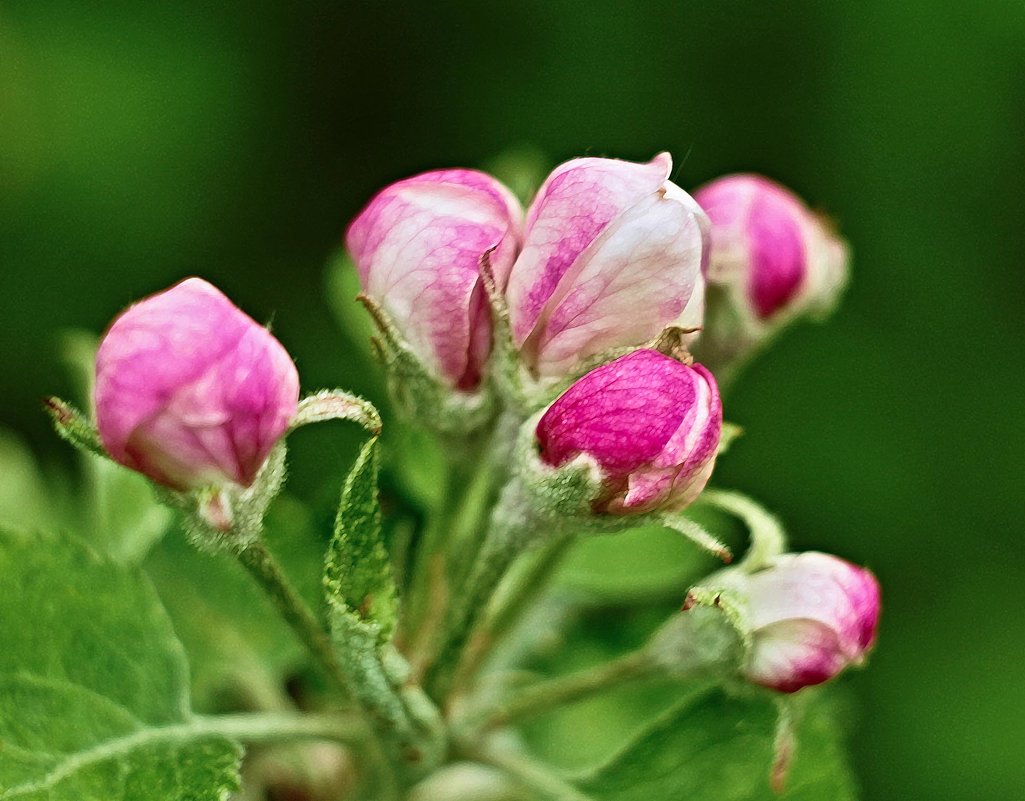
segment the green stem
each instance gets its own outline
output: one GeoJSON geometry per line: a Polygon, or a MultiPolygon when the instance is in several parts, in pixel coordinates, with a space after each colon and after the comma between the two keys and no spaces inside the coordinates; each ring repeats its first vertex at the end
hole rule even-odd
{"type": "Polygon", "coordinates": [[[520,538],[503,529],[493,530],[486,536],[483,548],[478,555],[466,585],[462,587],[449,614],[448,622],[437,658],[427,674],[427,683],[435,698],[441,699],[446,697],[453,684],[454,670],[471,632],[478,624],[490,602],[498,585],[515,559],[524,550],[520,538]]]}
{"type": "Polygon", "coordinates": [[[347,675],[333,648],[329,637],[314,614],[291,585],[273,556],[258,539],[238,553],[239,561],[264,590],[285,620],[342,692],[348,695],[348,682],[347,675]]]}
{"type": "Polygon", "coordinates": [[[581,792],[556,773],[553,768],[526,755],[492,749],[472,751],[468,754],[477,761],[494,766],[546,801],[595,801],[592,797],[581,792]]]}
{"type": "Polygon", "coordinates": [[[181,729],[199,736],[221,736],[252,744],[271,743],[299,739],[316,739],[348,744],[363,744],[370,733],[363,718],[327,713],[251,713],[243,714],[193,717],[189,723],[181,725],[181,729]]]}
{"type": "Polygon", "coordinates": [[[493,648],[519,621],[526,610],[548,586],[574,541],[571,536],[563,536],[541,549],[534,560],[525,569],[514,576],[514,582],[498,600],[498,606],[493,613],[484,618],[481,625],[472,631],[467,647],[457,669],[453,685],[457,689],[464,687],[472,680],[493,648]]]}
{"type": "Polygon", "coordinates": [[[717,508],[740,519],[748,529],[751,537],[751,545],[741,564],[746,570],[755,570],[768,565],[772,559],[784,552],[786,548],[786,535],[780,521],[762,506],[744,494],[734,491],[708,488],[699,497],[700,502],[717,508]]]}
{"type": "Polygon", "coordinates": [[[483,715],[482,729],[488,730],[514,723],[520,722],[616,686],[654,675],[659,669],[658,662],[643,648],[611,661],[591,668],[536,684],[525,689],[512,699],[483,715]]]}

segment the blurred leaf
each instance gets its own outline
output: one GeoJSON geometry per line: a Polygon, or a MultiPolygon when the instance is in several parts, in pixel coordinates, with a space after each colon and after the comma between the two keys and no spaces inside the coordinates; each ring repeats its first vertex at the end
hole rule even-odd
{"type": "Polygon", "coordinates": [[[378,439],[374,436],[364,444],[344,484],[333,536],[326,559],[324,581],[329,601],[349,610],[361,620],[376,625],[381,640],[386,640],[393,630],[397,617],[397,594],[390,558],[382,537],[381,512],[378,497],[378,439]]]}
{"type": "Polygon", "coordinates": [[[14,434],[0,429],[0,491],[0,524],[19,529],[34,530],[66,527],[67,523],[64,517],[66,488],[47,480],[40,471],[33,455],[14,434]]]}
{"type": "MultiPolygon", "coordinates": [[[[327,299],[338,323],[346,337],[357,352],[357,356],[367,364],[375,362],[371,345],[371,338],[378,334],[370,316],[356,299],[362,290],[354,264],[346,251],[340,248],[332,256],[326,271],[327,299]]],[[[383,375],[379,369],[371,372],[375,376],[383,375]]]]}
{"type": "Polygon", "coordinates": [[[0,734],[4,757],[0,762],[0,799],[36,799],[40,801],[78,801],[85,798],[151,799],[193,801],[221,799],[237,787],[240,748],[231,741],[189,728],[188,669],[183,651],[155,592],[141,572],[109,562],[80,544],[58,538],[0,533],[0,572],[5,577],[0,602],[4,647],[0,652],[0,734]]]}
{"type": "Polygon", "coordinates": [[[656,722],[608,762],[578,782],[581,789],[599,801],[649,801],[653,799],[686,799],[692,801],[851,801],[857,796],[837,731],[825,705],[818,703],[808,708],[798,732],[796,750],[783,793],[777,795],[770,786],[777,718],[776,705],[767,697],[740,699],[716,688],[695,699],[685,701],[656,722]]]}
{"type": "MultiPolygon", "coordinates": [[[[145,564],[169,612],[190,659],[195,706],[207,712],[254,708],[271,709],[290,704],[285,691],[286,680],[299,668],[306,664],[306,652],[272,606],[236,561],[228,555],[200,553],[180,532],[175,531],[160,542],[149,555],[145,564]]],[[[313,609],[321,608],[320,568],[324,545],[305,506],[286,495],[276,498],[265,521],[264,542],[276,556],[293,585],[313,609]]]]}
{"type": "MultiPolygon", "coordinates": [[[[689,583],[721,563],[682,538],[679,534],[662,527],[645,527],[620,534],[585,538],[572,551],[560,575],[560,584],[571,591],[604,600],[614,601],[645,600],[652,597],[679,595],[681,602],[689,583]]],[[[712,531],[719,533],[722,527],[710,525],[703,522],[712,531]]]]}

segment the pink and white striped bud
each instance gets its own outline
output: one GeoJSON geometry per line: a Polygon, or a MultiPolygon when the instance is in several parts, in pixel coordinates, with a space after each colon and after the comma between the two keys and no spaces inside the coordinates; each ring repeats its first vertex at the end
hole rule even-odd
{"type": "Polygon", "coordinates": [[[200,278],[191,278],[129,307],[111,325],[100,344],[96,359],[95,403],[97,428],[104,448],[114,460],[169,488],[181,491],[231,484],[246,487],[252,484],[265,461],[296,415],[299,389],[298,371],[284,347],[264,328],[239,309],[215,287],[200,278]]]}
{"type": "Polygon", "coordinates": [[[510,271],[494,270],[499,284],[505,288],[513,339],[529,372],[542,379],[565,376],[592,357],[616,349],[638,346],[656,337],[666,326],[700,327],[703,307],[702,259],[707,247],[707,219],[692,198],[668,179],[673,162],[667,152],[644,164],[601,158],[583,158],[570,161],[555,169],[542,186],[527,213],[523,249],[510,271]]]}
{"type": "Polygon", "coordinates": [[[874,644],[880,610],[880,588],[872,572],[834,556],[817,552],[776,556],[770,566],[738,581],[738,591],[745,600],[746,621],[752,633],[753,644],[744,673],[752,682],[783,692],[791,692],[829,680],[850,665],[860,665],[874,644]]]}
{"type": "Polygon", "coordinates": [[[345,243],[354,260],[364,294],[384,309],[429,374],[451,388],[470,393],[479,387],[492,343],[490,311],[478,272],[482,255],[491,250],[490,261],[496,272],[508,273],[519,249],[523,211],[512,193],[492,177],[473,170],[452,169],[428,172],[394,183],[379,192],[350,224],[345,243]]]}
{"type": "Polygon", "coordinates": [[[738,174],[717,179],[697,190],[694,196],[711,221],[711,249],[708,271],[709,284],[733,288],[732,301],[744,307],[748,317],[764,322],[812,309],[829,310],[846,280],[847,250],[843,242],[789,190],[766,178],[750,174],[738,174]]]}
{"type": "Polygon", "coordinates": [[[582,454],[596,462],[601,474],[601,490],[591,503],[594,511],[615,515],[634,515],[656,510],[676,511],[690,504],[703,489],[712,472],[722,429],[722,409],[716,381],[701,365],[687,366],[655,350],[641,349],[595,369],[581,377],[547,409],[535,427],[541,460],[551,466],[560,467],[582,454]]]}

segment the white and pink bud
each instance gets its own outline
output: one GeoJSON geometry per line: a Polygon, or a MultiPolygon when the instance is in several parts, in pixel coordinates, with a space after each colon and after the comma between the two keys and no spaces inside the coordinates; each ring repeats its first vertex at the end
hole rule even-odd
{"type": "Polygon", "coordinates": [[[692,198],[668,179],[673,161],[665,152],[645,164],[602,158],[583,158],[570,161],[555,169],[543,184],[528,210],[522,251],[512,266],[494,266],[497,283],[505,289],[513,340],[529,373],[542,380],[563,377],[602,353],[644,344],[672,325],[691,329],[701,325],[703,302],[702,262],[707,248],[707,218],[692,198]]]}
{"type": "Polygon", "coordinates": [[[233,304],[219,290],[200,278],[191,278],[130,307],[113,321],[100,344],[96,359],[95,402],[97,430],[105,450],[116,461],[171,489],[182,491],[225,485],[250,486],[296,415],[299,389],[298,371],[286,350],[272,335],[233,304]]]}
{"type": "Polygon", "coordinates": [[[851,665],[860,665],[874,644],[880,611],[880,588],[872,572],[831,555],[815,552],[776,556],[770,566],[737,580],[737,591],[743,599],[746,623],[752,634],[752,647],[743,673],[753,682],[783,692],[791,692],[829,680],[851,665]]]}
{"type": "Polygon", "coordinates": [[[711,220],[711,246],[706,275],[708,284],[704,328],[693,352],[727,382],[739,367],[785,325],[802,315],[823,316],[833,309],[847,279],[848,252],[845,242],[836,235],[829,224],[810,210],[799,198],[783,187],[758,175],[740,174],[716,179],[697,190],[694,196],[711,220]]]}
{"type": "Polygon", "coordinates": [[[845,280],[847,257],[845,245],[823,220],[810,211],[798,197],[777,183],[758,175],[738,174],[717,179],[697,190],[694,196],[711,220],[711,248],[708,271],[709,282],[716,285],[736,285],[738,299],[744,302],[753,316],[761,321],[814,307],[830,307],[845,280]]]}
{"type": "Polygon", "coordinates": [[[690,504],[703,489],[712,472],[722,430],[722,409],[716,381],[701,365],[688,366],[657,351],[643,348],[590,371],[568,388],[541,416],[535,432],[542,462],[558,468],[583,455],[594,461],[601,475],[601,489],[592,502],[593,511],[613,515],[631,515],[654,511],[676,511],[690,504]]]}
{"type": "Polygon", "coordinates": [[[472,393],[480,385],[492,344],[492,325],[487,299],[480,281],[479,267],[482,256],[489,251],[493,270],[507,275],[519,249],[523,210],[511,192],[490,176],[472,170],[452,169],[429,172],[396,182],[381,190],[349,225],[345,242],[355,264],[364,294],[385,311],[429,375],[453,390],[472,393]]]}

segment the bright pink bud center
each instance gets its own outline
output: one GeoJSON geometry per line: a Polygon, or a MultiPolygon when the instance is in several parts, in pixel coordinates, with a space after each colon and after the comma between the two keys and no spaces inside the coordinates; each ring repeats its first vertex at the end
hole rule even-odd
{"type": "Polygon", "coordinates": [[[712,259],[716,253],[740,248],[746,261],[746,292],[757,316],[764,320],[787,305],[797,296],[803,285],[808,268],[807,229],[813,225],[810,214],[799,199],[786,189],[767,179],[754,175],[735,175],[716,180],[697,191],[694,196],[712,222],[712,259]]]}
{"type": "Polygon", "coordinates": [[[722,417],[721,404],[713,376],[700,365],[689,367],[654,350],[641,349],[594,370],[575,382],[543,415],[536,429],[542,461],[558,467],[582,453],[592,457],[602,469],[606,483],[606,493],[595,504],[602,511],[619,514],[639,513],[659,507],[680,509],[700,493],[710,473],[721,434],[722,417]]]}

